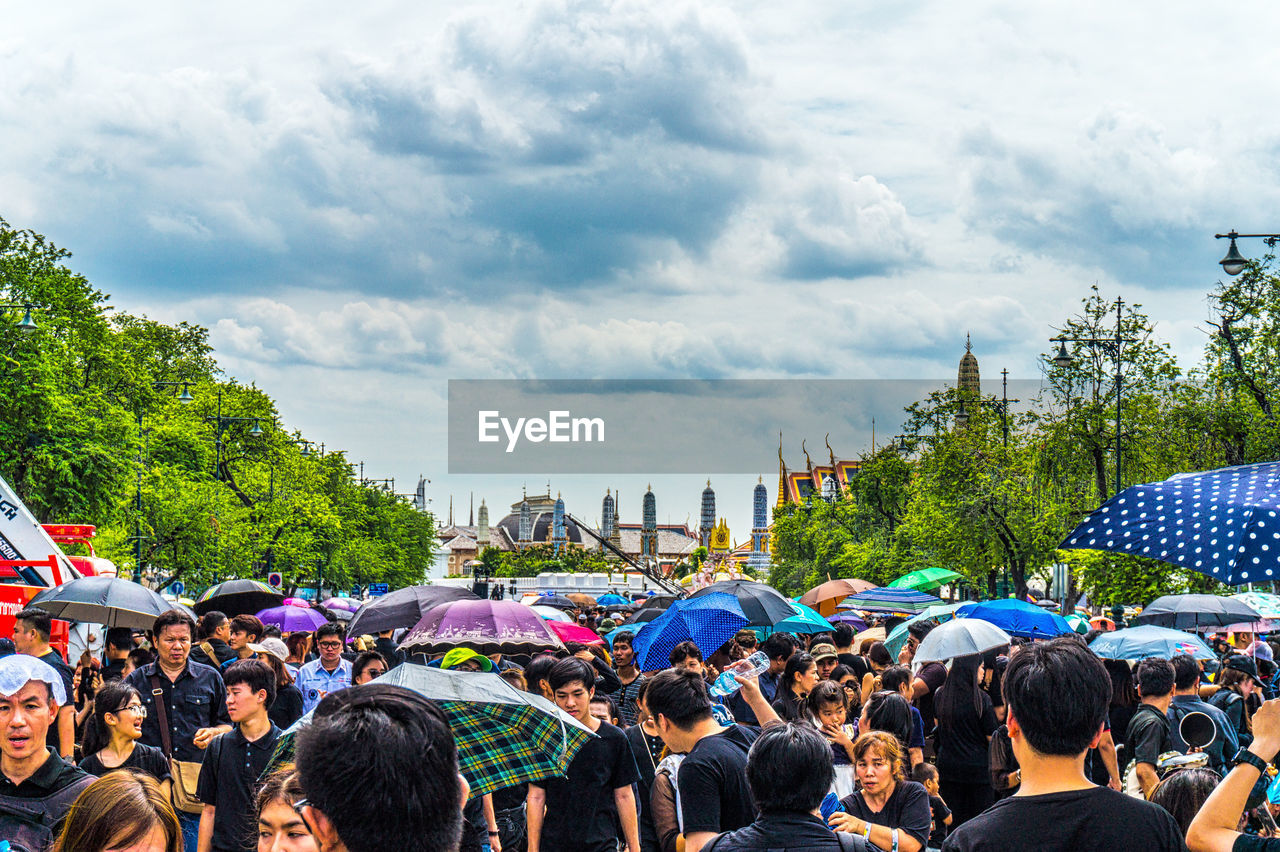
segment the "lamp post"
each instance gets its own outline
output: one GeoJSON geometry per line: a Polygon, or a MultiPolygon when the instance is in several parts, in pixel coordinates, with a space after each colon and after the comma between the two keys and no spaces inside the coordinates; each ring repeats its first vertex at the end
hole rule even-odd
{"type": "MultiPolygon", "coordinates": [[[[980,406],[985,406],[1000,413],[1004,448],[1008,447],[1009,433],[1007,413],[1009,404],[1020,402],[1018,398],[1008,398],[1007,393],[1007,383],[1008,369],[1002,369],[1002,396],[1000,401],[986,400],[979,397],[974,402],[980,406]]],[[[954,418],[955,423],[962,428],[969,422],[970,416],[965,406],[963,398],[961,399],[959,408],[954,418]]]]}
{"type": "Polygon", "coordinates": [[[214,423],[216,428],[216,438],[215,479],[222,480],[221,462],[223,443],[223,434],[227,426],[236,423],[251,422],[253,425],[248,434],[258,436],[264,433],[259,424],[266,418],[237,416],[227,416],[222,414],[222,392],[220,388],[217,395],[217,414],[212,417],[205,417],[205,421],[214,423]]]}
{"type": "Polygon", "coordinates": [[[1115,419],[1115,493],[1122,491],[1121,432],[1121,419],[1123,346],[1136,340],[1122,336],[1122,298],[1117,298],[1115,303],[1116,317],[1115,333],[1113,337],[1100,338],[1094,337],[1069,337],[1064,335],[1050,339],[1050,343],[1059,343],[1059,349],[1052,360],[1055,367],[1064,368],[1071,366],[1073,359],[1066,347],[1067,342],[1083,344],[1094,350],[1101,350],[1112,359],[1115,369],[1114,379],[1116,400],[1115,419]]]}
{"type": "Polygon", "coordinates": [[[33,318],[32,312],[34,305],[30,303],[10,303],[8,304],[0,304],[0,310],[20,310],[24,312],[23,318],[17,324],[17,328],[25,334],[33,333],[38,327],[33,318]]]}
{"type": "MultiPolygon", "coordinates": [[[[136,476],[135,503],[135,564],[133,572],[133,582],[142,584],[142,544],[141,521],[142,506],[141,495],[141,484],[143,469],[143,449],[140,441],[138,460],[138,468],[136,476]]],[[[151,384],[152,389],[181,387],[182,391],[177,398],[183,405],[189,404],[194,399],[189,389],[190,382],[158,381],[151,384]]],[[[143,434],[143,414],[140,407],[136,416],[140,439],[143,434]]],[[[30,321],[29,309],[24,322],[30,321]]],[[[28,331],[35,328],[33,323],[28,331]]]]}
{"type": "Polygon", "coordinates": [[[1227,274],[1234,277],[1240,275],[1249,261],[1239,251],[1235,240],[1242,238],[1259,238],[1264,240],[1273,251],[1280,239],[1280,234],[1241,234],[1233,230],[1223,234],[1215,234],[1216,239],[1228,238],[1230,241],[1227,253],[1219,263],[1227,274]]]}

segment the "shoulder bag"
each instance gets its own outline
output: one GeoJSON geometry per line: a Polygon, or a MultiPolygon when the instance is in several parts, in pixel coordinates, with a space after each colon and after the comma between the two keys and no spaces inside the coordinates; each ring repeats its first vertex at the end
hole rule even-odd
{"type": "Polygon", "coordinates": [[[172,787],[173,806],[178,810],[190,814],[202,814],[203,805],[196,793],[201,767],[200,762],[181,761],[174,758],[166,704],[158,675],[153,675],[150,679],[161,737],[163,751],[169,762],[173,782],[172,787]]]}

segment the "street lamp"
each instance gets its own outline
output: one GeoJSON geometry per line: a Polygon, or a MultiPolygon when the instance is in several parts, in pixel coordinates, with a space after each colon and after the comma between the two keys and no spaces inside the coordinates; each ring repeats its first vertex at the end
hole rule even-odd
{"type": "Polygon", "coordinates": [[[33,318],[32,312],[33,306],[31,303],[12,303],[0,305],[0,309],[7,310],[22,310],[24,313],[23,318],[18,322],[17,328],[25,334],[33,333],[38,327],[33,318]]]}
{"type": "Polygon", "coordinates": [[[1115,305],[1116,313],[1115,336],[1103,338],[1089,337],[1089,338],[1061,336],[1049,339],[1051,343],[1060,343],[1059,350],[1052,360],[1055,367],[1068,368],[1073,362],[1072,356],[1067,352],[1065,343],[1069,342],[1083,344],[1094,350],[1101,350],[1112,359],[1115,369],[1115,390],[1116,400],[1115,423],[1115,493],[1122,491],[1121,434],[1122,369],[1123,358],[1123,347],[1125,343],[1136,342],[1133,338],[1122,337],[1122,298],[1117,298],[1115,305]]]}
{"type": "Polygon", "coordinates": [[[1248,260],[1239,251],[1235,240],[1241,238],[1259,238],[1264,240],[1273,251],[1280,239],[1280,234],[1240,234],[1232,230],[1225,234],[1215,234],[1215,238],[1220,239],[1226,238],[1230,240],[1229,247],[1226,255],[1219,263],[1227,274],[1234,277],[1240,274],[1247,266],[1248,260]]]}
{"type": "Polygon", "coordinates": [[[204,421],[214,423],[216,427],[216,439],[215,476],[218,480],[222,480],[221,460],[223,445],[222,436],[227,426],[236,423],[250,422],[253,424],[248,434],[258,437],[264,433],[259,423],[265,418],[255,417],[233,416],[226,416],[222,414],[222,399],[223,393],[220,388],[217,395],[218,402],[216,415],[212,417],[206,416],[204,421]]]}
{"type": "MultiPolygon", "coordinates": [[[[1008,369],[1002,369],[1002,396],[1000,400],[987,400],[980,397],[972,401],[979,406],[985,406],[1001,415],[1001,420],[1003,439],[1003,445],[1007,448],[1009,439],[1008,416],[1008,407],[1010,403],[1019,403],[1020,399],[1007,397],[1008,369]]],[[[956,425],[963,428],[969,423],[970,415],[962,398],[959,408],[954,417],[956,425]]],[[[1064,367],[1071,365],[1071,356],[1065,352],[1065,343],[1063,343],[1058,356],[1053,359],[1056,366],[1064,367]]]]}

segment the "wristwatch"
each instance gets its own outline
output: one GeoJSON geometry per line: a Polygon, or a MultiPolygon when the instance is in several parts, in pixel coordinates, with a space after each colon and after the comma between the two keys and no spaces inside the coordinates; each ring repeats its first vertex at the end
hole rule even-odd
{"type": "Polygon", "coordinates": [[[1262,773],[1266,772],[1268,768],[1268,762],[1249,750],[1247,747],[1241,747],[1233,758],[1233,766],[1246,763],[1252,766],[1262,773]]]}

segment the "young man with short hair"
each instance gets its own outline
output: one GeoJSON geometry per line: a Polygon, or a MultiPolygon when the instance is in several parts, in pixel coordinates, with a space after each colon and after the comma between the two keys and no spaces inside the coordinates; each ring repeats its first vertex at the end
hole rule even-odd
{"type": "Polygon", "coordinates": [[[265,626],[256,616],[241,614],[231,619],[229,623],[229,631],[228,646],[236,655],[222,665],[224,670],[237,659],[247,659],[254,656],[255,652],[247,646],[252,643],[259,643],[265,631],[265,626]]]}
{"type": "MultiPolygon", "coordinates": [[[[705,683],[698,674],[689,670],[671,669],[659,673],[650,679],[646,692],[646,702],[659,734],[671,752],[687,754],[679,768],[676,786],[678,790],[686,852],[697,852],[719,832],[736,830],[752,823],[756,815],[745,775],[748,750],[759,735],[755,729],[738,724],[723,726],[715,719],[705,683]]],[[[778,716],[764,699],[755,678],[742,678],[740,691],[763,725],[778,724],[778,716]]]]}
{"type": "Polygon", "coordinates": [[[75,737],[73,672],[59,653],[49,645],[52,626],[52,620],[48,612],[32,607],[23,608],[16,616],[12,636],[17,653],[30,655],[52,667],[61,677],[68,701],[60,706],[56,725],[49,727],[47,734],[47,745],[55,749],[64,760],[74,760],[75,737]]]}
{"type": "Polygon", "coordinates": [[[456,745],[446,716],[431,700],[399,686],[373,682],[358,689],[341,691],[327,697],[317,708],[313,722],[298,733],[295,762],[305,799],[294,805],[323,852],[386,852],[390,850],[426,850],[456,852],[462,831],[462,807],[468,796],[467,784],[458,773],[456,745]]]}
{"type": "Polygon", "coordinates": [[[619,688],[609,693],[616,703],[623,726],[628,727],[636,725],[638,717],[638,696],[641,688],[646,679],[635,665],[635,657],[633,646],[634,633],[627,630],[618,633],[613,640],[612,654],[615,670],[621,684],[619,688]]]}
{"type": "Polygon", "coordinates": [[[213,609],[202,616],[199,623],[199,641],[194,644],[191,655],[195,661],[220,670],[224,663],[236,659],[237,655],[230,645],[230,622],[225,614],[213,609]]]}
{"type": "Polygon", "coordinates": [[[1230,768],[1229,762],[1240,748],[1237,732],[1222,710],[1202,700],[1198,692],[1201,670],[1199,664],[1191,654],[1177,654],[1170,659],[1175,675],[1173,695],[1166,714],[1170,724],[1170,736],[1173,749],[1186,754],[1191,749],[1182,737],[1180,725],[1184,717],[1191,713],[1203,713],[1213,721],[1215,729],[1213,740],[1204,750],[1209,756],[1209,767],[1224,777],[1230,768]]]}
{"type": "Polygon", "coordinates": [[[102,669],[101,674],[103,682],[122,679],[125,673],[129,652],[134,649],[132,630],[126,627],[113,627],[107,629],[104,642],[104,650],[105,664],[102,669]]]}
{"type": "Polygon", "coordinates": [[[860,684],[864,675],[871,671],[869,664],[865,658],[858,654],[852,646],[856,633],[852,626],[842,621],[834,625],[832,634],[839,664],[843,665],[854,673],[860,684]]]}
{"type": "Polygon", "coordinates": [[[255,793],[258,781],[270,760],[281,730],[269,720],[268,710],[275,698],[276,682],[273,670],[259,659],[233,661],[224,674],[227,711],[236,728],[215,738],[210,745],[201,769],[197,793],[204,806],[200,819],[198,852],[254,852],[257,846],[254,828],[256,824],[255,793]]]}
{"type": "Polygon", "coordinates": [[[1151,658],[1140,662],[1135,671],[1135,679],[1141,703],[1130,720],[1125,739],[1130,756],[1136,764],[1136,776],[1145,798],[1159,782],[1157,768],[1159,755],[1173,749],[1169,720],[1167,714],[1172,701],[1175,679],[1174,669],[1167,659],[1151,658]]]}
{"type": "Polygon", "coordinates": [[[594,694],[595,672],[583,661],[573,657],[559,661],[551,670],[548,679],[556,705],[596,734],[576,754],[564,778],[554,777],[529,784],[527,800],[528,852],[617,852],[617,826],[621,826],[628,852],[640,852],[637,808],[632,786],[637,781],[638,773],[628,740],[620,729],[593,716],[589,705],[594,694]]]}
{"type": "Polygon", "coordinates": [[[0,839],[23,842],[28,848],[42,848],[53,839],[77,795],[96,779],[59,757],[56,749],[46,746],[46,734],[59,717],[59,706],[71,704],[60,674],[47,664],[30,655],[11,655],[0,660],[0,688],[13,688],[12,692],[0,694],[0,839]]]}
{"type": "Polygon", "coordinates": [[[301,666],[298,671],[296,683],[303,696],[304,713],[310,712],[326,695],[351,686],[352,663],[342,658],[343,640],[342,629],[333,621],[319,627],[315,632],[315,642],[320,657],[301,666]]]}
{"type": "Polygon", "coordinates": [[[692,671],[705,677],[706,673],[703,654],[696,644],[691,641],[683,641],[676,645],[669,654],[669,662],[671,667],[692,671]]]}
{"type": "Polygon", "coordinates": [[[1158,806],[1090,782],[1083,771],[1086,753],[1101,737],[1110,702],[1111,680],[1100,660],[1082,643],[1068,637],[1026,645],[1010,660],[1002,685],[1008,708],[1007,728],[1021,771],[1021,784],[1016,795],[1002,800],[957,828],[944,842],[943,852],[1117,852],[1181,852],[1184,848],[1178,825],[1168,812],[1158,806]]]}

